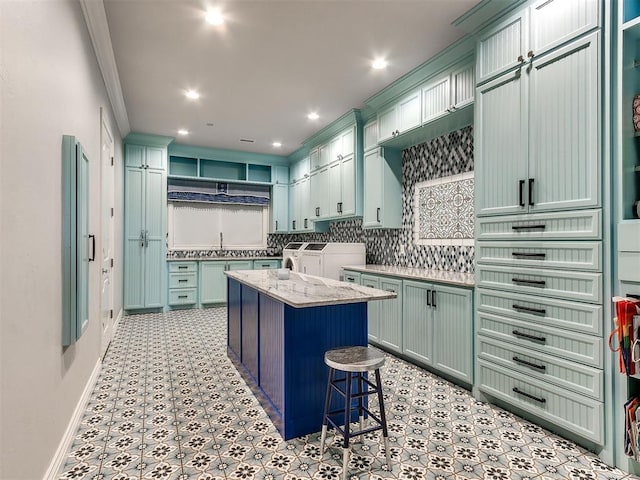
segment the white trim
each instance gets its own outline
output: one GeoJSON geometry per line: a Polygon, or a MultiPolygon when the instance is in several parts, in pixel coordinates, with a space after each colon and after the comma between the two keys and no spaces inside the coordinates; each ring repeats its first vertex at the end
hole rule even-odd
{"type": "Polygon", "coordinates": [[[67,453],[72,443],[79,424],[86,409],[87,403],[97,381],[101,369],[102,363],[100,359],[98,359],[78,402],[64,434],[60,442],[57,450],[53,457],[48,469],[42,480],[54,480],[58,478],[59,472],[65,462],[67,453]]]}
{"type": "Polygon", "coordinates": [[[119,131],[123,138],[131,131],[120,82],[108,26],[103,0],[79,0],[88,30],[105,85],[119,131]]]}

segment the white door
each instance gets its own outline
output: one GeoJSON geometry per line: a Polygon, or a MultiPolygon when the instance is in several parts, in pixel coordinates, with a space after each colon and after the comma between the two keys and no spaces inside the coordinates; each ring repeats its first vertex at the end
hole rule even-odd
{"type": "Polygon", "coordinates": [[[105,121],[104,114],[102,112],[101,127],[101,249],[101,326],[102,330],[101,343],[101,357],[105,354],[113,335],[114,318],[113,309],[113,298],[112,268],[114,241],[114,219],[113,215],[114,203],[114,174],[113,157],[114,149],[113,138],[105,121]]]}

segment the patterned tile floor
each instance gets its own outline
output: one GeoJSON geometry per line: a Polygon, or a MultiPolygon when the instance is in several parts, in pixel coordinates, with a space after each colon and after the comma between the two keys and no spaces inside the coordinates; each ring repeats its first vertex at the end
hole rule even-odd
{"type": "MultiPolygon", "coordinates": [[[[318,433],[284,442],[226,355],[226,309],[216,308],[124,317],[103,363],[102,369],[59,479],[199,479],[261,479],[339,479],[342,475],[342,452],[337,443],[332,444],[320,462],[318,433]]],[[[477,401],[467,392],[413,365],[390,355],[382,371],[389,428],[393,468],[388,472],[379,432],[372,433],[361,443],[353,444],[349,473],[351,479],[378,479],[429,480],[452,479],[523,480],[527,479],[576,480],[636,478],[608,466],[581,448],[499,408],[477,401]]]]}

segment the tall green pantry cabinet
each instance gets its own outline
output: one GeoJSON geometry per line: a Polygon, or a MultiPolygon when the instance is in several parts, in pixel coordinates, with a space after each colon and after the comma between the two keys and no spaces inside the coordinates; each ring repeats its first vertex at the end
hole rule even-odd
{"type": "Polygon", "coordinates": [[[167,216],[167,145],[174,139],[167,137],[135,134],[131,134],[125,139],[124,168],[124,302],[124,310],[161,309],[165,304],[165,279],[167,216]]]}

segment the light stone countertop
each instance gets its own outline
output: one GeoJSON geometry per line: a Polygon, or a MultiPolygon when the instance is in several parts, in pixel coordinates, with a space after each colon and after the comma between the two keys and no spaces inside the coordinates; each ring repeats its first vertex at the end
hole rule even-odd
{"type": "Polygon", "coordinates": [[[430,281],[471,288],[475,286],[475,278],[474,274],[456,272],[440,270],[419,268],[369,264],[367,265],[344,266],[343,270],[365,273],[376,274],[381,274],[390,276],[423,281],[430,281]]]}
{"type": "Polygon", "coordinates": [[[171,262],[184,261],[232,261],[237,260],[241,261],[246,260],[256,260],[260,261],[265,260],[282,260],[282,256],[226,256],[202,256],[180,257],[167,257],[165,261],[171,262]]]}
{"type": "Polygon", "coordinates": [[[354,303],[395,298],[397,293],[366,287],[336,280],[289,271],[289,280],[278,279],[278,270],[272,269],[270,270],[252,270],[230,271],[224,272],[227,276],[251,287],[279,301],[296,308],[302,308],[327,305],[354,303]]]}

